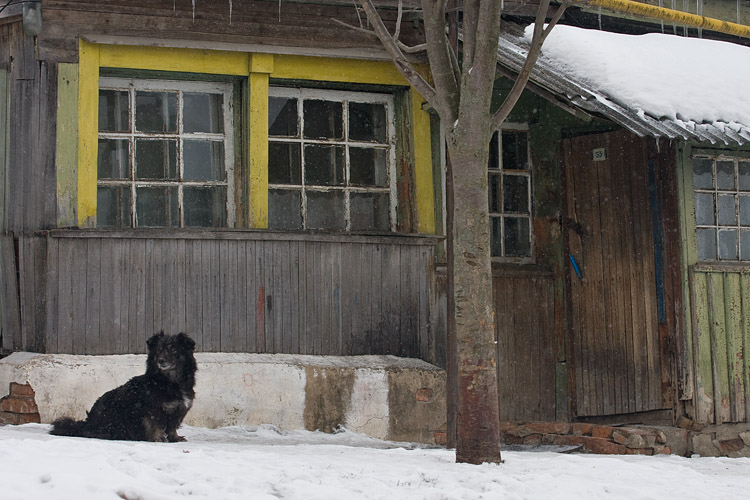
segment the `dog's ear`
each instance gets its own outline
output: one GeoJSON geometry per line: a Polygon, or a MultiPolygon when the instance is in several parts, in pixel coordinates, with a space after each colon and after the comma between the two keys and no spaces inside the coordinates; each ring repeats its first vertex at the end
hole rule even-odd
{"type": "Polygon", "coordinates": [[[155,334],[150,338],[147,341],[147,347],[148,347],[150,351],[159,341],[164,336],[164,332],[162,331],[157,334],[155,334]]]}
{"type": "Polygon", "coordinates": [[[180,343],[188,348],[192,350],[195,346],[195,342],[186,334],[181,332],[177,336],[180,343]]]}

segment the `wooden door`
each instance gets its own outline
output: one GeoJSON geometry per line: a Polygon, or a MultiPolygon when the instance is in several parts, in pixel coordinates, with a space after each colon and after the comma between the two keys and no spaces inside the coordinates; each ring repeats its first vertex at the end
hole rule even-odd
{"type": "Polygon", "coordinates": [[[563,145],[566,211],[565,224],[569,331],[571,336],[573,363],[571,389],[575,416],[598,416],[641,412],[663,408],[658,309],[656,287],[652,198],[649,192],[648,156],[645,141],[623,131],[566,139],[563,145]]]}

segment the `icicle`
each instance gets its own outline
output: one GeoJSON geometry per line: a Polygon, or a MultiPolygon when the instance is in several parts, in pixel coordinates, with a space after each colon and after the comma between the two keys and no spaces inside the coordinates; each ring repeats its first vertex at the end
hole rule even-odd
{"type": "Polygon", "coordinates": [[[195,14],[196,4],[196,0],[191,0],[192,2],[192,17],[193,23],[195,20],[195,14]]]}
{"type": "Polygon", "coordinates": [[[278,3],[278,21],[281,22],[281,8],[282,0],[279,0],[278,3]]]}
{"type": "Polygon", "coordinates": [[[233,1],[231,0],[229,0],[229,23],[231,26],[232,22],[232,17],[233,5],[233,1]]]}
{"type": "Polygon", "coordinates": [[[599,29],[601,32],[602,28],[602,9],[600,6],[598,9],[598,23],[599,29]]]}

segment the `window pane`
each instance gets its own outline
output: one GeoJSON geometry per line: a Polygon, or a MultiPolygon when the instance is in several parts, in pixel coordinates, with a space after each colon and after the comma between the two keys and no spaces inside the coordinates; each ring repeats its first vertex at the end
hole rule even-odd
{"type": "Polygon", "coordinates": [[[183,187],[183,201],[184,227],[223,227],[227,226],[226,209],[227,198],[225,186],[198,187],[188,186],[183,187]]]}
{"type": "Polygon", "coordinates": [[[268,159],[269,177],[269,183],[276,184],[293,184],[297,185],[301,184],[301,174],[300,143],[281,143],[271,142],[269,145],[268,159]]]}
{"type": "Polygon", "coordinates": [[[508,170],[515,169],[520,170],[524,170],[528,169],[528,163],[527,132],[502,132],[502,168],[508,170]]]}
{"type": "Polygon", "coordinates": [[[495,174],[490,174],[488,179],[489,183],[489,209],[490,213],[501,213],[501,189],[500,187],[501,175],[495,174]]]}
{"type": "Polygon", "coordinates": [[[100,186],[97,190],[97,227],[131,227],[131,211],[130,186],[100,186]]]}
{"type": "Polygon", "coordinates": [[[193,93],[183,93],[183,131],[187,133],[197,132],[214,133],[224,133],[223,94],[193,93]]]}
{"type": "Polygon", "coordinates": [[[99,139],[98,144],[98,179],[126,179],[130,177],[129,162],[129,141],[125,139],[99,139]]]}
{"type": "Polygon", "coordinates": [[[711,225],[715,224],[714,207],[714,198],[712,194],[704,193],[695,193],[695,207],[696,223],[699,225],[711,225]]]}
{"type": "Polygon", "coordinates": [[[719,230],[719,258],[723,260],[737,260],[737,230],[719,230]]]}
{"type": "Polygon", "coordinates": [[[506,213],[529,213],[528,180],[527,176],[503,175],[503,211],[506,213]]]}
{"type": "Polygon", "coordinates": [[[740,161],[738,164],[738,174],[739,190],[744,191],[750,191],[750,162],[746,161],[740,161]]]}
{"type": "Polygon", "coordinates": [[[495,170],[500,168],[499,157],[498,132],[495,132],[492,136],[490,143],[489,152],[488,169],[495,170]]]}
{"type": "Polygon", "coordinates": [[[737,225],[735,203],[735,195],[718,195],[718,223],[721,225],[737,225]]]}
{"type": "Polygon", "coordinates": [[[387,141],[387,133],[386,110],[385,105],[381,104],[351,102],[349,105],[349,139],[355,141],[369,141],[383,143],[387,141]]]}
{"type": "Polygon", "coordinates": [[[183,143],[183,180],[190,180],[221,181],[226,180],[226,171],[224,163],[224,144],[220,141],[211,141],[185,140],[183,143]]]}
{"type": "Polygon", "coordinates": [[[741,237],[740,244],[740,259],[745,261],[750,260],[750,231],[744,230],[740,232],[741,237]]]}
{"type": "Polygon", "coordinates": [[[530,243],[529,218],[514,218],[508,217],[504,219],[504,236],[505,256],[530,256],[530,243]]]}
{"type": "Polygon", "coordinates": [[[750,226],[750,195],[740,195],[739,199],[740,211],[740,225],[745,226],[750,226]]]}
{"type": "Polygon", "coordinates": [[[301,200],[301,195],[300,191],[294,190],[279,190],[271,189],[269,192],[269,228],[274,229],[297,230],[302,229],[301,200]]]}
{"type": "Polygon", "coordinates": [[[693,161],[693,169],[694,177],[693,175],[694,188],[699,189],[709,189],[713,188],[713,175],[712,168],[713,162],[711,159],[699,158],[695,158],[693,161]]]}
{"type": "Polygon", "coordinates": [[[346,230],[345,215],[345,197],[344,193],[339,191],[331,192],[308,191],[307,195],[306,228],[311,229],[342,230],[346,230]]]}
{"type": "Polygon", "coordinates": [[[144,132],[151,132],[172,133],[177,132],[177,93],[171,92],[156,92],[136,91],[136,130],[144,132]]]}
{"type": "Polygon", "coordinates": [[[306,100],[303,104],[304,137],[314,139],[343,139],[343,125],[342,103],[338,102],[317,100],[306,100]]]}
{"type": "Polygon", "coordinates": [[[715,260],[717,255],[716,242],[716,229],[697,229],[697,242],[698,260],[715,260]]]}
{"type": "Polygon", "coordinates": [[[136,187],[136,219],[138,227],[179,227],[178,197],[178,191],[177,187],[136,187]]]}
{"type": "Polygon", "coordinates": [[[388,193],[352,193],[350,196],[350,208],[351,230],[375,230],[386,231],[390,228],[389,221],[389,215],[390,209],[388,193]]]}
{"type": "Polygon", "coordinates": [[[99,131],[108,132],[126,132],[130,130],[129,111],[129,94],[127,91],[107,90],[99,90],[98,118],[99,124],[99,131]]]}
{"type": "Polygon", "coordinates": [[[276,136],[299,137],[298,124],[298,106],[297,99],[280,97],[269,97],[269,135],[276,136]]]}
{"type": "Polygon", "coordinates": [[[502,217],[490,217],[491,231],[491,256],[496,257],[502,257],[502,234],[501,230],[502,224],[502,217]]]}
{"type": "Polygon", "coordinates": [[[136,152],[135,156],[136,170],[136,179],[171,180],[176,180],[178,177],[177,164],[177,141],[173,140],[150,140],[140,139],[136,141],[136,152]]]}
{"type": "Polygon", "coordinates": [[[732,190],[735,189],[734,170],[734,161],[717,161],[716,164],[717,186],[718,189],[728,189],[732,190]]]}
{"type": "Polygon", "coordinates": [[[349,151],[350,157],[350,185],[388,187],[387,157],[386,159],[387,150],[383,149],[350,147],[349,151]]]}
{"type": "Polygon", "coordinates": [[[305,184],[310,185],[337,186],[345,185],[345,148],[342,146],[329,146],[311,145],[304,148],[305,162],[305,184]]]}

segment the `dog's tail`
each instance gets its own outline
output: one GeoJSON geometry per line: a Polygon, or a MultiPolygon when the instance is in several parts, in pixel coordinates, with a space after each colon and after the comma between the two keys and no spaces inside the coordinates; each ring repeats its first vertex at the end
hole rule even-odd
{"type": "Polygon", "coordinates": [[[61,436],[82,437],[87,437],[87,427],[85,421],[78,421],[68,417],[63,417],[56,420],[52,423],[52,429],[49,434],[61,436]]]}

